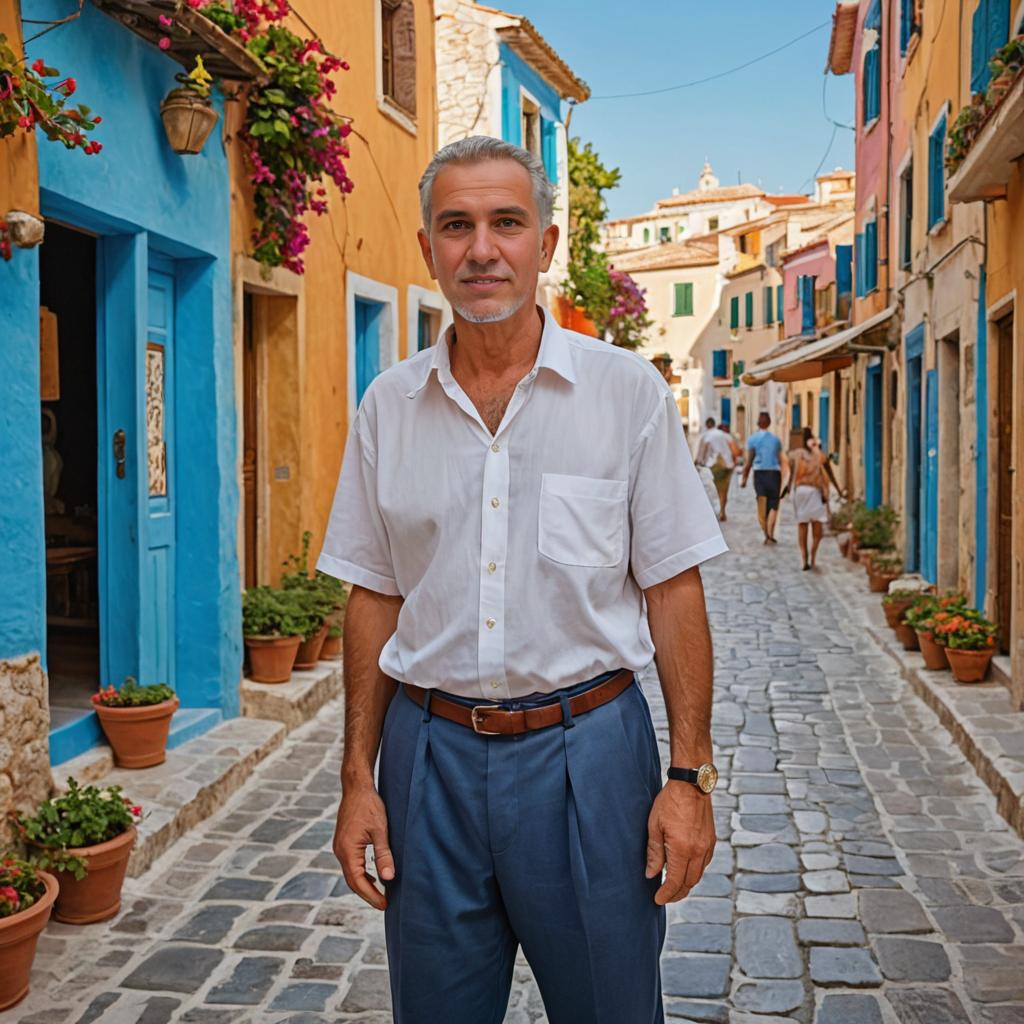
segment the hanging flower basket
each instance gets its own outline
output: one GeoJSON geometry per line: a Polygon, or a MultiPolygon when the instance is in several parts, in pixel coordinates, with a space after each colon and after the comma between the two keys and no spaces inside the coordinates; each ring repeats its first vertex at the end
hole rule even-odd
{"type": "Polygon", "coordinates": [[[219,117],[209,98],[200,96],[189,87],[173,89],[161,103],[161,116],[168,141],[174,151],[179,154],[197,154],[201,152],[219,117]]]}

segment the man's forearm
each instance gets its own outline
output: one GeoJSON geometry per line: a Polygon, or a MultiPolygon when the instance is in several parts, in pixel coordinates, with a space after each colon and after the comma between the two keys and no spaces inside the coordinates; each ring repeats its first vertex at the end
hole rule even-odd
{"type": "Polygon", "coordinates": [[[344,635],[345,737],[341,778],[344,787],[373,783],[373,771],[387,708],[395,692],[396,682],[381,671],[378,664],[381,651],[395,630],[402,600],[354,586],[346,608],[344,635]]]}
{"type": "Polygon", "coordinates": [[[648,621],[655,648],[655,659],[668,713],[672,764],[681,767],[695,767],[712,759],[710,727],[713,689],[713,662],[712,645],[699,569],[695,567],[645,591],[648,608],[648,621]]]}

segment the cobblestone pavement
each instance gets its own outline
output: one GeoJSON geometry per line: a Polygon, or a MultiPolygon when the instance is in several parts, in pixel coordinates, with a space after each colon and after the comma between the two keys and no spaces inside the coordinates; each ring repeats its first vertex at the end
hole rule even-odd
{"type": "MultiPolygon", "coordinates": [[[[721,841],[709,871],[689,899],[673,906],[662,969],[670,1021],[850,1024],[1007,1024],[1024,1020],[1024,845],[995,812],[994,803],[932,713],[907,689],[893,663],[864,632],[856,611],[865,583],[836,557],[834,540],[825,538],[822,573],[801,573],[787,509],[777,548],[760,545],[749,492],[737,490],[727,532],[733,552],[708,565],[704,573],[716,645],[715,742],[723,779],[715,800],[721,841]]],[[[182,840],[143,877],[128,881],[123,912],[111,923],[78,928],[51,923],[41,942],[33,993],[17,1010],[0,1016],[4,1024],[159,1024],[170,1021],[214,1024],[390,1021],[381,918],[348,893],[329,849],[338,790],[340,707],[335,703],[290,738],[223,811],[182,840]]],[[[506,1024],[531,1024],[546,1019],[528,967],[521,962],[506,1024]]],[[[653,675],[644,681],[663,741],[665,716],[653,675]]]]}

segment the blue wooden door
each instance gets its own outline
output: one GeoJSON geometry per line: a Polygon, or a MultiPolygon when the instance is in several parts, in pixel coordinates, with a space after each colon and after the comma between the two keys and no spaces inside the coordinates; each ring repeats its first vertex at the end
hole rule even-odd
{"type": "Polygon", "coordinates": [[[140,588],[140,682],[166,682],[174,686],[174,606],[175,506],[176,502],[174,434],[175,356],[174,333],[175,289],[170,266],[151,257],[148,278],[145,350],[143,358],[144,401],[144,420],[139,429],[140,440],[145,446],[145,466],[142,492],[140,588]]]}
{"type": "Polygon", "coordinates": [[[382,303],[356,298],[355,303],[356,333],[356,396],[357,404],[361,401],[366,389],[380,371],[380,323],[384,307],[382,303]]]}
{"type": "Polygon", "coordinates": [[[921,419],[922,363],[921,355],[907,360],[907,461],[905,513],[906,521],[907,567],[909,571],[919,571],[921,567],[921,499],[922,477],[921,468],[922,454],[921,419]]]}
{"type": "Polygon", "coordinates": [[[882,501],[882,368],[880,364],[867,367],[866,378],[866,389],[864,410],[865,422],[864,455],[865,477],[865,502],[869,508],[876,508],[882,501]]]}
{"type": "Polygon", "coordinates": [[[722,422],[731,424],[731,398],[723,396],[721,399],[721,405],[720,424],[722,422]]]}
{"type": "Polygon", "coordinates": [[[819,438],[821,445],[821,450],[826,452],[830,450],[829,440],[830,418],[830,396],[828,390],[824,390],[820,392],[819,401],[819,438]]]}
{"type": "Polygon", "coordinates": [[[927,372],[925,381],[924,468],[922,487],[923,528],[921,532],[921,550],[920,561],[922,575],[931,582],[935,582],[937,577],[938,468],[938,370],[932,369],[927,372]]]}

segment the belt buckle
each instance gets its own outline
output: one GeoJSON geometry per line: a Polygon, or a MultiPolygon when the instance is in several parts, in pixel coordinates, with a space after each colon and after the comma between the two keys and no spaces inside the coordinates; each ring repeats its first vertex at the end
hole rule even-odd
{"type": "Polygon", "coordinates": [[[485,730],[481,725],[478,715],[484,716],[486,712],[494,710],[493,706],[485,705],[479,705],[471,708],[471,722],[474,732],[480,735],[501,735],[500,731],[485,730]]]}

